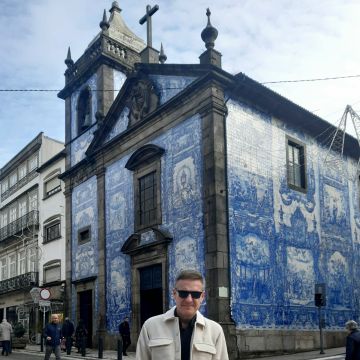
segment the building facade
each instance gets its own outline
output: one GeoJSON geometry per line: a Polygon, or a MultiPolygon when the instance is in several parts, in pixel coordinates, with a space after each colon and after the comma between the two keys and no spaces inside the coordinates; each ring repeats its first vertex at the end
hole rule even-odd
{"type": "MultiPolygon", "coordinates": [[[[99,335],[104,338],[106,346],[114,346],[120,320],[129,315],[134,344],[143,323],[148,317],[163,312],[173,304],[171,292],[177,272],[185,268],[195,268],[206,277],[206,302],[200,310],[224,327],[231,360],[243,354],[307,350],[319,347],[317,308],[314,303],[315,284],[326,284],[328,296],[324,312],[326,320],[325,346],[339,346],[343,340],[342,328],[348,318],[358,318],[359,188],[357,177],[345,177],[343,172],[326,165],[323,159],[327,152],[323,134],[334,129],[330,124],[242,74],[232,75],[221,69],[221,55],[213,46],[218,32],[212,27],[208,11],[208,24],[201,34],[207,50],[200,55],[200,64],[186,65],[165,64],[166,56],[141,42],[124,24],[118,4],[114,0],[108,21],[105,14],[100,25],[101,31],[75,63],[68,52],[65,88],[58,94],[66,103],[66,171],[61,177],[65,182],[67,225],[67,309],[73,318],[83,318],[89,330],[91,343],[97,343],[99,335]]],[[[356,140],[347,135],[344,165],[348,173],[356,173],[359,152],[356,140]]]]}
{"type": "Polygon", "coordinates": [[[43,197],[42,180],[38,170],[41,166],[64,148],[63,143],[47,137],[41,132],[24,148],[0,170],[1,195],[0,210],[0,261],[1,265],[0,284],[0,317],[8,319],[10,323],[22,322],[30,336],[41,332],[42,323],[39,319],[39,310],[37,300],[39,300],[39,286],[43,284],[43,271],[42,260],[45,253],[43,246],[43,217],[45,213],[42,209],[42,204],[46,201],[43,197]]]}

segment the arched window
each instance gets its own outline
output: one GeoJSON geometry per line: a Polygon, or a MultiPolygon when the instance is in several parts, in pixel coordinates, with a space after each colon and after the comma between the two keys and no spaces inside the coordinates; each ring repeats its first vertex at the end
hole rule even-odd
{"type": "Polygon", "coordinates": [[[161,156],[164,154],[165,150],[153,144],[147,144],[136,151],[129,159],[125,166],[128,170],[133,171],[134,180],[135,230],[140,230],[161,224],[161,156]]]}
{"type": "Polygon", "coordinates": [[[77,118],[78,134],[80,134],[90,127],[91,123],[91,90],[88,86],[87,88],[83,89],[80,94],[78,99],[77,108],[77,118]]]}

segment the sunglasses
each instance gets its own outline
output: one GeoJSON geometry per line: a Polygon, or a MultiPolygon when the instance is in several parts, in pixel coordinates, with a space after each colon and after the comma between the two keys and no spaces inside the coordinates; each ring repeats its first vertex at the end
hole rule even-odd
{"type": "Polygon", "coordinates": [[[175,289],[177,292],[180,298],[185,299],[189,296],[189,293],[193,299],[199,299],[201,296],[203,292],[201,291],[191,291],[181,290],[175,289]]]}

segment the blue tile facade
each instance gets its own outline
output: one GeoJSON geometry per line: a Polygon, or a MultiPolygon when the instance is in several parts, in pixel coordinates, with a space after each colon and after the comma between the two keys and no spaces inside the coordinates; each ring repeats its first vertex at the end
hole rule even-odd
{"type": "MultiPolygon", "coordinates": [[[[155,139],[151,143],[164,148],[165,152],[161,159],[161,181],[162,229],[167,231],[173,236],[173,240],[169,247],[169,286],[171,286],[179,269],[190,267],[204,272],[204,247],[203,214],[201,197],[202,193],[202,179],[201,124],[200,116],[194,116],[155,139]]],[[[133,173],[124,167],[131,154],[110,165],[106,170],[105,181],[106,201],[106,244],[107,292],[106,296],[107,306],[107,324],[108,331],[116,333],[121,319],[131,311],[131,295],[130,260],[129,256],[122,254],[120,250],[123,244],[134,231],[133,173]]],[[[141,243],[148,243],[154,241],[154,234],[150,231],[142,234],[141,243]]]]}
{"type": "MultiPolygon", "coordinates": [[[[80,280],[94,276],[97,276],[98,272],[98,222],[97,199],[97,184],[96,177],[93,177],[74,188],[72,195],[72,277],[72,281],[80,280]],[[91,234],[90,241],[83,244],[79,244],[78,239],[78,231],[82,229],[90,227],[90,232],[91,234]]],[[[73,297],[73,315],[75,315],[75,308],[77,299],[73,297]]],[[[95,316],[97,313],[98,307],[97,300],[97,296],[95,296],[95,316]]],[[[77,295],[76,294],[75,290],[73,294],[77,295]]]]}
{"type": "MultiPolygon", "coordinates": [[[[325,167],[322,160],[327,150],[309,136],[270,116],[253,109],[242,103],[230,100],[228,104],[229,113],[226,122],[227,140],[230,256],[231,276],[231,300],[232,316],[238,328],[279,329],[295,329],[316,330],[318,326],[318,311],[314,303],[314,283],[327,283],[327,305],[324,310],[327,329],[343,329],[345,321],[351,318],[358,319],[359,285],[358,263],[359,253],[359,205],[352,199],[358,199],[358,185],[325,167]],[[306,165],[307,189],[305,193],[290,189],[287,184],[286,153],[287,135],[306,144],[306,165]]],[[[348,158],[348,167],[354,167],[354,163],[348,158]]]]}
{"type": "Polygon", "coordinates": [[[197,78],[188,76],[178,76],[154,75],[149,77],[153,82],[156,90],[159,95],[160,105],[164,104],[166,102],[183,90],[193,82],[197,78]]]}

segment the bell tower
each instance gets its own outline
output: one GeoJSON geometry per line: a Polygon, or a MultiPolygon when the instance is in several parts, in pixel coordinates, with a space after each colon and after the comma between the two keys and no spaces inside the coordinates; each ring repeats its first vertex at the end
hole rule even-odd
{"type": "Polygon", "coordinates": [[[110,107],[128,75],[134,69],[134,64],[141,61],[140,53],[144,50],[146,46],[143,40],[136,36],[126,25],[121,15],[122,11],[117,1],[113,1],[110,11],[109,20],[105,9],[99,25],[101,30],[90,43],[78,60],[72,61],[70,46],[65,61],[67,68],[65,72],[65,87],[58,93],[59,97],[65,100],[65,140],[68,148],[67,169],[71,168],[85,157],[85,152],[93,137],[94,131],[98,128],[110,107]]]}

